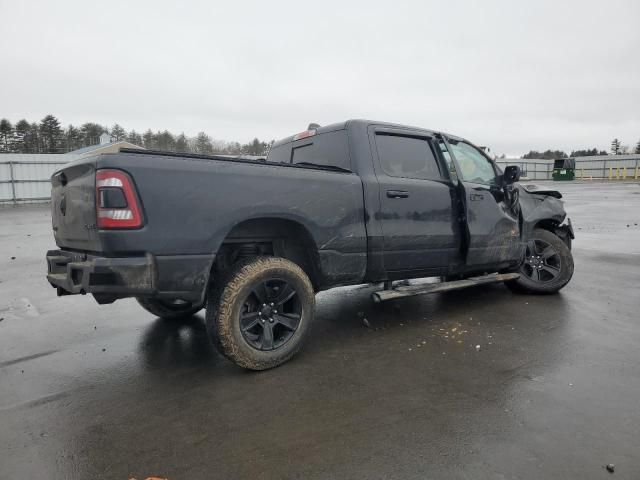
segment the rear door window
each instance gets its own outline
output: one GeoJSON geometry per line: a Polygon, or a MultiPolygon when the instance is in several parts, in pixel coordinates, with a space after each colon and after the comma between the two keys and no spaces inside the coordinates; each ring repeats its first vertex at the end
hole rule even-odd
{"type": "Polygon", "coordinates": [[[430,143],[428,139],[396,135],[376,134],[376,145],[381,166],[384,172],[389,176],[429,180],[441,180],[442,176],[430,143]]]}
{"type": "Polygon", "coordinates": [[[312,163],[320,165],[335,166],[351,170],[351,165],[348,146],[348,139],[346,130],[340,130],[336,131],[319,134],[273,148],[269,153],[267,161],[271,162],[286,163],[290,163],[294,164],[304,162],[312,163]]]}

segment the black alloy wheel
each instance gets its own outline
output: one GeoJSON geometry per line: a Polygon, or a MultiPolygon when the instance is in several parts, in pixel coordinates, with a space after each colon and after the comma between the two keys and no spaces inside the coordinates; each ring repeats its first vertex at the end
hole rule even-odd
{"type": "Polygon", "coordinates": [[[544,294],[552,294],[557,292],[561,289],[571,280],[574,270],[574,262],[569,245],[551,231],[536,228],[529,235],[525,248],[524,258],[518,270],[520,278],[505,282],[512,291],[521,293],[544,294]]]}
{"type": "Polygon", "coordinates": [[[269,351],[277,349],[284,345],[291,338],[298,328],[302,314],[302,306],[295,288],[285,280],[276,278],[270,278],[255,285],[244,301],[243,307],[240,313],[240,327],[243,338],[250,346],[261,351],[269,351]]]}
{"type": "Polygon", "coordinates": [[[557,278],[560,274],[562,267],[562,261],[559,252],[549,243],[541,239],[533,239],[527,242],[525,256],[525,260],[519,272],[536,282],[550,282],[557,278]]]}

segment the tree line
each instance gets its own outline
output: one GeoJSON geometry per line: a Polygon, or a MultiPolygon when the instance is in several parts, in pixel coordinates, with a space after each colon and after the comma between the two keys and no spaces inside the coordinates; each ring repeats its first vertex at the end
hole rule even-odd
{"type": "Polygon", "coordinates": [[[596,148],[588,149],[572,150],[568,156],[566,152],[559,150],[548,150],[541,152],[533,150],[521,157],[524,159],[559,159],[563,158],[602,155],[606,155],[611,154],[615,155],[630,154],[628,153],[640,154],[640,139],[637,143],[632,152],[631,148],[625,145],[616,137],[611,143],[610,153],[604,150],[599,150],[596,148]]]}
{"type": "Polygon", "coordinates": [[[127,131],[117,123],[110,128],[96,123],[88,122],[78,126],[70,125],[64,128],[56,116],[49,114],[38,122],[31,122],[23,118],[14,124],[6,118],[0,119],[0,153],[65,153],[99,143],[99,137],[104,133],[110,134],[112,141],[125,141],[149,149],[184,153],[245,155],[265,155],[273,141],[266,142],[256,138],[245,145],[235,141],[216,140],[204,132],[200,132],[194,137],[189,137],[182,133],[177,135],[166,130],[154,132],[150,129],[141,134],[133,130],[127,131]]]}
{"type": "MultiPolygon", "coordinates": [[[[149,128],[143,133],[139,133],[134,130],[127,131],[117,123],[110,128],[96,123],[87,122],[79,126],[69,124],[65,129],[54,115],[49,114],[37,123],[22,119],[13,124],[6,118],[0,119],[0,153],[65,153],[99,143],[99,137],[104,133],[110,134],[112,141],[125,141],[149,149],[184,153],[246,155],[265,155],[273,141],[267,142],[255,138],[245,145],[235,141],[216,140],[204,132],[200,132],[194,137],[189,137],[182,133],[177,135],[166,130],[154,132],[149,128]]],[[[631,153],[631,149],[616,138],[611,143],[611,152],[595,148],[589,149],[572,150],[570,154],[560,150],[531,151],[523,155],[522,159],[557,159],[561,158],[612,154],[617,155],[631,153]]],[[[640,155],[640,139],[632,152],[640,155]]]]}

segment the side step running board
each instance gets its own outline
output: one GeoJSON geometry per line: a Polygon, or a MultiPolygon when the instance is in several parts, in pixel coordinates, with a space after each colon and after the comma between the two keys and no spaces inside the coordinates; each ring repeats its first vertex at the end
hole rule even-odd
{"type": "Polygon", "coordinates": [[[372,293],[373,300],[377,303],[393,299],[432,293],[455,290],[486,284],[502,282],[519,278],[520,274],[516,273],[511,273],[499,274],[495,273],[486,275],[467,278],[465,279],[446,282],[405,286],[400,286],[393,289],[384,290],[372,293]]]}

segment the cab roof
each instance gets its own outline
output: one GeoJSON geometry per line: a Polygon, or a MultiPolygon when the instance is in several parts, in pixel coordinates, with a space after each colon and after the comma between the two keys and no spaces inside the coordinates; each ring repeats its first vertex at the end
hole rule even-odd
{"type": "MultiPolygon", "coordinates": [[[[395,123],[363,119],[352,119],[341,122],[334,123],[327,125],[315,128],[315,134],[320,134],[334,131],[347,129],[352,126],[362,126],[367,127],[370,125],[376,125],[384,127],[406,129],[417,131],[430,134],[443,134],[450,138],[458,140],[464,140],[463,138],[437,131],[418,127],[395,123]]],[[[284,138],[275,142],[272,147],[275,147],[292,142],[300,138],[299,135],[303,134],[308,130],[302,130],[301,132],[284,138]]]]}

